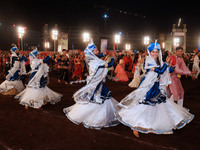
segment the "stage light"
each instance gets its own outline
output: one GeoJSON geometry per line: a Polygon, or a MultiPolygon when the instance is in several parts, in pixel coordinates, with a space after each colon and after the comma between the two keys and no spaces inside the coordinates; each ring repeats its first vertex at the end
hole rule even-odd
{"type": "Polygon", "coordinates": [[[84,32],[83,35],[83,41],[85,42],[89,42],[90,36],[91,35],[87,32],[84,32]]]}
{"type": "Polygon", "coordinates": [[[130,50],[131,48],[130,44],[126,44],[125,47],[126,50],[130,50]]]}
{"type": "Polygon", "coordinates": [[[110,17],[106,14],[104,14],[103,17],[105,19],[109,18],[110,17]]]}
{"type": "Polygon", "coordinates": [[[150,40],[149,36],[145,36],[144,39],[144,45],[148,45],[150,40]]]}
{"type": "Polygon", "coordinates": [[[56,41],[58,37],[58,30],[54,29],[52,31],[52,38],[54,41],[54,52],[56,52],[56,41]]]}

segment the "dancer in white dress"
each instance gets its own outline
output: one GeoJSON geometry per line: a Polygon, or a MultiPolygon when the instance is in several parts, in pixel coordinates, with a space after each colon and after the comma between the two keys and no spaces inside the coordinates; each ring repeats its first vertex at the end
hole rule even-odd
{"type": "MultiPolygon", "coordinates": [[[[112,66],[114,62],[114,60],[107,64],[104,60],[102,60],[96,56],[98,53],[98,51],[95,45],[94,45],[92,41],[85,50],[84,53],[85,51],[86,62],[89,68],[89,76],[87,76],[87,84],[76,92],[73,96],[74,99],[76,103],[70,107],[64,108],[63,110],[66,115],[73,123],[78,124],[82,123],[86,128],[100,129],[104,127],[106,127],[113,126],[118,124],[118,122],[114,115],[115,110],[116,112],[116,107],[118,102],[113,98],[111,96],[111,91],[109,91],[103,83],[108,71],[108,68],[112,66]]],[[[99,56],[100,57],[101,53],[99,56]]]]}
{"type": "Polygon", "coordinates": [[[11,61],[11,68],[8,72],[8,76],[7,74],[6,79],[0,86],[0,93],[3,95],[15,95],[19,93],[25,88],[22,82],[22,77],[25,73],[26,75],[25,63],[26,57],[24,56],[21,57],[19,54],[19,49],[15,46],[14,46],[10,49],[12,50],[11,61]]]}
{"type": "Polygon", "coordinates": [[[195,56],[194,59],[192,71],[193,71],[195,72],[194,77],[195,75],[195,79],[197,79],[200,72],[200,67],[199,66],[200,60],[199,62],[200,50],[200,46],[199,44],[198,51],[195,56]]]}
{"type": "Polygon", "coordinates": [[[60,100],[62,96],[62,95],[58,93],[53,91],[47,87],[47,81],[48,80],[44,79],[48,77],[48,74],[49,68],[46,63],[50,58],[50,56],[47,56],[44,60],[40,59],[37,58],[38,51],[39,50],[35,49],[29,54],[31,69],[32,69],[30,73],[31,73],[25,90],[23,90],[23,91],[14,97],[17,99],[19,98],[20,104],[25,105],[25,109],[28,109],[28,107],[39,108],[46,104],[48,102],[52,104],[54,104],[60,100]]]}
{"type": "Polygon", "coordinates": [[[125,125],[130,127],[132,129],[135,136],[139,137],[138,131],[144,133],[167,134],[172,134],[174,129],[179,129],[183,127],[193,119],[194,115],[190,114],[187,109],[180,106],[174,103],[172,99],[167,98],[166,94],[166,87],[170,82],[169,73],[165,70],[168,69],[168,65],[170,58],[167,59],[165,64],[162,61],[162,54],[160,49],[160,45],[156,42],[149,45],[148,50],[149,55],[146,59],[145,64],[146,73],[144,78],[138,88],[125,97],[118,105],[122,108],[117,112],[115,114],[118,120],[125,125]]]}
{"type": "Polygon", "coordinates": [[[135,69],[134,68],[135,72],[134,70],[134,76],[132,80],[128,85],[129,87],[134,88],[138,88],[139,84],[141,80],[140,75],[140,69],[141,71],[140,67],[140,63],[138,61],[138,54],[136,54],[134,59],[133,62],[135,69]]]}
{"type": "Polygon", "coordinates": [[[140,51],[138,56],[138,60],[139,74],[142,70],[142,75],[141,73],[140,78],[142,78],[145,74],[146,71],[144,67],[145,60],[146,54],[141,51],[140,51]]]}

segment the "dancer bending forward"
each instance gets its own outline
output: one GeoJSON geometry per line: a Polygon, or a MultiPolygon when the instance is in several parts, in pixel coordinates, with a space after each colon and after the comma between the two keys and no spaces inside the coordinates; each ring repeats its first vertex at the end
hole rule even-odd
{"type": "Polygon", "coordinates": [[[115,114],[118,120],[125,125],[130,127],[132,129],[135,136],[139,137],[138,131],[142,133],[168,134],[172,134],[174,129],[179,129],[183,127],[193,119],[194,115],[190,114],[187,109],[180,106],[174,103],[172,99],[167,98],[166,93],[166,87],[170,82],[169,73],[165,70],[169,70],[168,65],[170,58],[166,60],[167,64],[162,62],[162,54],[160,49],[160,45],[156,42],[149,45],[148,50],[149,56],[147,56],[145,63],[146,74],[142,80],[140,86],[136,90],[132,92],[121,101],[118,105],[122,108],[117,112],[115,114]]]}
{"type": "MultiPolygon", "coordinates": [[[[78,124],[83,123],[83,125],[87,128],[101,129],[103,127],[107,127],[117,125],[118,123],[114,115],[115,110],[116,112],[117,101],[113,98],[111,96],[111,91],[109,91],[103,83],[103,80],[106,76],[108,71],[108,67],[110,67],[113,65],[114,61],[110,62],[111,63],[106,64],[106,62],[102,60],[97,57],[98,51],[95,45],[94,45],[92,41],[85,50],[86,62],[89,68],[89,75],[87,78],[87,84],[76,92],[73,96],[74,99],[76,103],[70,107],[64,108],[64,110],[63,110],[66,115],[73,123],[78,124]]],[[[101,53],[99,56],[100,57],[101,53]]]]}

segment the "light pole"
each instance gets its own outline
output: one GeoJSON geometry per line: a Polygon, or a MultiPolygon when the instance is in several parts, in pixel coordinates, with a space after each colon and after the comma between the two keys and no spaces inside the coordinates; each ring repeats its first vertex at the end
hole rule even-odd
{"type": "MultiPolygon", "coordinates": [[[[18,35],[19,39],[21,39],[21,48],[23,51],[23,39],[22,38],[25,32],[25,27],[23,27],[19,26],[18,29],[18,35]]],[[[20,41],[19,42],[19,50],[20,48],[20,41]]]]}
{"type": "Polygon", "coordinates": [[[150,40],[149,36],[145,36],[144,38],[144,42],[145,48],[146,50],[147,45],[148,45],[150,40]]]}
{"type": "Polygon", "coordinates": [[[58,37],[58,30],[54,30],[56,29],[52,30],[52,38],[54,41],[54,54],[56,51],[56,47],[55,44],[56,46],[56,41],[58,37]]]}
{"type": "Polygon", "coordinates": [[[115,36],[115,42],[117,45],[117,51],[118,49],[118,45],[120,42],[120,36],[121,35],[117,34],[115,36]]]}
{"type": "Polygon", "coordinates": [[[90,38],[90,34],[88,32],[84,32],[83,35],[83,42],[87,43],[86,44],[86,48],[87,46],[88,41],[89,43],[90,38]]]}

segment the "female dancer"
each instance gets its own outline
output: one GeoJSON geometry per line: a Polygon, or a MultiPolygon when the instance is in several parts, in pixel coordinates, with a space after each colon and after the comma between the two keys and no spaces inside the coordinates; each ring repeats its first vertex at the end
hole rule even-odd
{"type": "Polygon", "coordinates": [[[200,44],[198,48],[199,48],[199,49],[194,58],[193,64],[193,68],[192,69],[194,73],[195,71],[194,78],[197,79],[200,72],[199,61],[200,63],[199,59],[200,53],[200,44]]]}
{"type": "Polygon", "coordinates": [[[27,57],[23,56],[21,57],[19,54],[19,49],[15,46],[17,45],[13,45],[12,49],[11,47],[12,52],[11,59],[11,68],[8,72],[8,76],[7,74],[6,79],[0,86],[0,93],[3,95],[16,95],[21,92],[24,88],[24,86],[22,82],[22,78],[23,74],[26,74],[25,64],[26,58],[27,57]]]}
{"type": "Polygon", "coordinates": [[[120,59],[119,64],[116,66],[115,71],[116,75],[114,79],[114,81],[128,82],[127,81],[129,80],[127,75],[126,74],[125,69],[125,65],[123,59],[120,59]]]}
{"type": "MultiPolygon", "coordinates": [[[[109,91],[103,83],[103,79],[107,76],[108,68],[112,66],[114,62],[115,61],[113,61],[108,64],[103,60],[97,57],[98,51],[95,45],[94,45],[92,41],[85,50],[84,52],[85,52],[86,61],[89,71],[89,76],[87,76],[87,84],[76,92],[73,96],[74,99],[76,103],[70,107],[64,108],[64,110],[63,110],[66,115],[73,123],[78,124],[82,123],[87,128],[101,129],[103,127],[107,127],[117,125],[118,123],[114,115],[115,110],[116,112],[117,101],[113,98],[111,96],[111,91],[109,91]]],[[[100,53],[99,57],[102,56],[100,53]]]]}
{"type": "Polygon", "coordinates": [[[169,74],[166,70],[170,61],[170,57],[166,59],[166,63],[163,63],[162,58],[162,54],[160,49],[160,45],[156,42],[148,45],[148,51],[149,55],[146,59],[145,64],[146,73],[139,86],[136,90],[132,92],[122,100],[118,105],[121,106],[121,110],[116,113],[115,114],[118,120],[125,125],[130,127],[132,129],[135,136],[139,137],[138,131],[144,133],[167,134],[171,134],[173,133],[172,129],[179,129],[183,127],[193,119],[194,115],[190,114],[187,109],[180,106],[175,103],[171,99],[167,98],[166,94],[166,86],[170,83],[169,79],[169,74]]]}
{"type": "Polygon", "coordinates": [[[134,74],[134,76],[132,80],[128,85],[129,87],[133,88],[137,88],[139,86],[140,80],[140,66],[139,68],[140,63],[138,61],[138,54],[136,54],[134,59],[133,62],[134,66],[133,64],[133,70],[132,71],[134,74]]]}
{"type": "Polygon", "coordinates": [[[30,73],[31,73],[30,77],[25,90],[22,91],[22,92],[15,96],[15,98],[20,100],[20,104],[25,105],[25,109],[28,109],[28,107],[39,108],[46,104],[48,102],[52,104],[54,104],[60,100],[62,96],[62,95],[58,93],[53,91],[46,86],[47,85],[47,81],[48,80],[44,79],[48,77],[48,70],[49,68],[46,63],[50,58],[50,56],[48,56],[44,59],[38,59],[37,57],[38,51],[39,50],[35,49],[29,54],[31,69],[32,69],[30,73]]]}
{"type": "Polygon", "coordinates": [[[80,58],[75,58],[74,60],[75,68],[75,72],[74,70],[72,78],[76,77],[79,79],[77,80],[82,80],[83,69],[80,58]]]}

